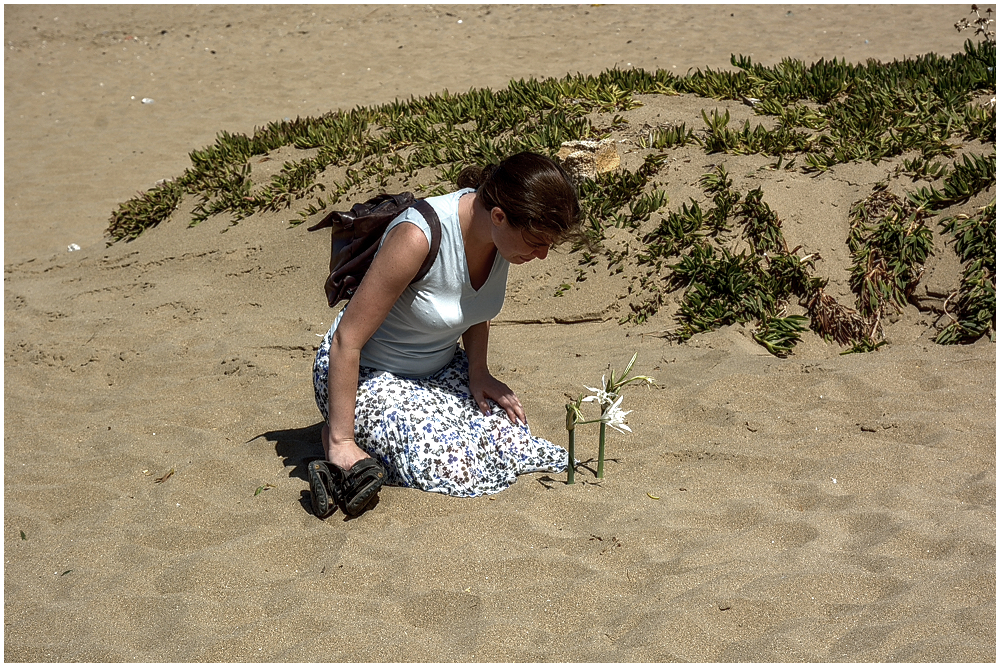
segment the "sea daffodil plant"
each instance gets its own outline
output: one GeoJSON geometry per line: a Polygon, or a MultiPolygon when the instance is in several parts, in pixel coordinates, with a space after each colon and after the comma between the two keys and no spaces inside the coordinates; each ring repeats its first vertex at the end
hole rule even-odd
{"type": "Polygon", "coordinates": [[[606,429],[609,426],[621,432],[631,432],[631,428],[625,423],[625,417],[632,412],[621,409],[623,398],[620,391],[627,385],[639,382],[650,384],[654,382],[652,377],[639,375],[628,377],[638,357],[635,353],[623,372],[616,378],[615,372],[611,370],[610,377],[602,376],[601,387],[584,387],[594,394],[586,397],[579,396],[576,401],[566,404],[567,416],[566,426],[569,436],[569,462],[567,476],[567,484],[575,483],[575,426],[592,423],[599,423],[600,427],[597,478],[601,480],[604,476],[606,429]],[[581,408],[583,402],[597,402],[601,408],[601,415],[596,419],[584,420],[581,408]]]}

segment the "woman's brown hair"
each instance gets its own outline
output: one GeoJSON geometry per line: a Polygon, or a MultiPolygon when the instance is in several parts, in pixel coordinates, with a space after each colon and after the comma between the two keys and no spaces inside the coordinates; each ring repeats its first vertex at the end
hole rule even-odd
{"type": "Polygon", "coordinates": [[[580,207],[575,188],[565,171],[551,159],[534,153],[522,152],[507,158],[498,165],[488,165],[484,167],[467,167],[460,173],[457,184],[460,188],[475,187],[488,211],[497,206],[503,211],[512,227],[550,238],[557,244],[575,234],[580,224],[580,207]]]}

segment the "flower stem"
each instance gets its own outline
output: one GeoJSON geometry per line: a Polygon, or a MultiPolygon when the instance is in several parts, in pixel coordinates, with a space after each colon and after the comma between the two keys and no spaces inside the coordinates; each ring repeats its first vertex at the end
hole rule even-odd
{"type": "Polygon", "coordinates": [[[605,446],[606,428],[606,424],[602,422],[600,425],[600,437],[599,441],[598,464],[596,477],[599,479],[603,479],[604,475],[605,446]]]}
{"type": "Polygon", "coordinates": [[[569,435],[568,459],[567,476],[567,484],[575,484],[575,429],[571,429],[568,431],[569,435]]]}

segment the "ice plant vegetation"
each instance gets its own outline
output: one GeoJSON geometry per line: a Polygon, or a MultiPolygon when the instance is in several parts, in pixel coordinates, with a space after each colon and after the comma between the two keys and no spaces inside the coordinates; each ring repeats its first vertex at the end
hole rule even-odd
{"type": "Polygon", "coordinates": [[[594,393],[586,397],[581,396],[566,405],[567,415],[566,425],[569,437],[567,484],[575,483],[575,432],[576,426],[593,423],[600,423],[600,429],[597,478],[601,480],[604,476],[606,430],[609,425],[620,432],[631,432],[631,428],[626,424],[625,417],[633,411],[623,410],[621,406],[623,399],[621,392],[624,387],[633,383],[653,384],[654,380],[648,376],[637,375],[628,377],[638,357],[635,353],[623,372],[616,378],[615,371],[611,371],[610,376],[602,376],[601,387],[584,387],[594,393]],[[581,408],[583,402],[595,402],[601,407],[601,415],[595,419],[584,420],[581,408]]]}
{"type": "MultiPolygon", "coordinates": [[[[558,278],[557,297],[580,288],[589,275],[605,270],[627,281],[624,324],[645,324],[669,303],[679,305],[664,336],[682,342],[699,333],[734,324],[750,325],[754,339],[777,357],[788,356],[808,329],[853,351],[873,351],[886,343],[880,321],[915,299],[927,256],[956,255],[966,270],[961,284],[953,285],[935,329],[938,344],[969,343],[995,332],[995,290],[996,54],[994,12],[975,6],[954,28],[975,33],[960,52],[945,56],[929,53],[890,62],[803,61],[787,58],[768,66],[736,54],[727,70],[699,69],[680,76],[667,70],[613,69],[597,74],[511,81],[505,88],[450,92],[267,124],[248,135],[222,132],[212,145],[191,152],[189,169],[120,205],[108,223],[109,242],[128,241],[172,217],[192,225],[220,216],[235,224],[260,212],[294,210],[281,219],[293,227],[342,202],[364,201],[379,192],[412,190],[425,197],[452,191],[463,165],[492,163],[524,149],[555,157],[564,141],[607,139],[630,145],[635,162],[578,183],[584,225],[571,247],[579,263],[558,278]],[[852,295],[827,288],[829,269],[807,238],[801,247],[787,244],[779,211],[772,210],[762,189],[738,190],[725,170],[783,171],[820,178],[847,163],[886,165],[887,181],[854,205],[849,224],[850,266],[852,295]],[[702,195],[685,202],[670,203],[665,187],[671,163],[699,153],[709,154],[716,167],[702,178],[702,195]],[[685,122],[651,127],[630,111],[677,95],[704,100],[685,122]],[[259,165],[280,148],[289,156],[279,171],[259,165]]],[[[805,218],[830,214],[814,206],[805,218]]]]}

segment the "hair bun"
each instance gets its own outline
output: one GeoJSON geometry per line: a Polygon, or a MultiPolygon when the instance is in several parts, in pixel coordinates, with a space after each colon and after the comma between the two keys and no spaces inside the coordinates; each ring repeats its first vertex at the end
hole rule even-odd
{"type": "Polygon", "coordinates": [[[493,176],[498,168],[498,165],[492,163],[482,166],[469,166],[463,169],[460,173],[457,182],[458,188],[470,188],[477,189],[493,176]]]}

